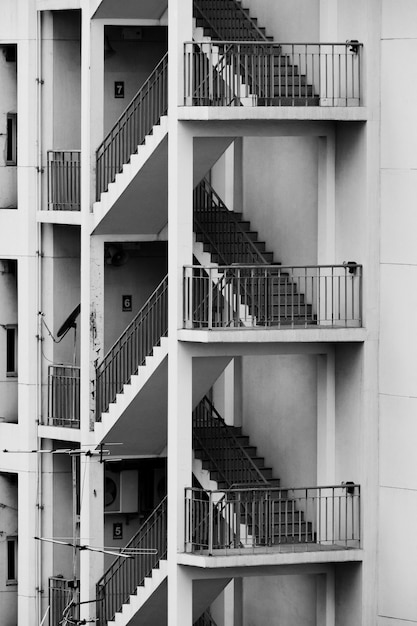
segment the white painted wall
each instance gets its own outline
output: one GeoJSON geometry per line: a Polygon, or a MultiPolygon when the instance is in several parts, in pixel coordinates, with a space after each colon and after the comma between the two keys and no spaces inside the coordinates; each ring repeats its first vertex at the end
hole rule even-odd
{"type": "Polygon", "coordinates": [[[17,422],[18,418],[18,381],[17,377],[10,377],[6,376],[6,330],[2,325],[17,325],[18,320],[17,295],[17,277],[13,274],[0,272],[0,325],[0,365],[0,421],[13,422],[17,422]]]}
{"type": "Polygon", "coordinates": [[[250,8],[251,16],[258,18],[258,24],[267,28],[267,34],[273,36],[276,41],[280,41],[284,43],[297,42],[314,42],[319,40],[319,28],[320,4],[319,0],[293,0],[291,3],[284,0],[243,0],[242,5],[245,7],[250,8]]]}
{"type": "Polygon", "coordinates": [[[7,584],[7,536],[17,536],[18,532],[17,505],[17,476],[12,474],[0,474],[0,600],[1,622],[3,626],[15,626],[17,618],[17,584],[7,584]]]}
{"type": "Polygon", "coordinates": [[[114,54],[105,56],[104,71],[104,135],[109,131],[119,116],[127,106],[136,93],[162,58],[166,51],[167,45],[163,40],[165,30],[160,27],[142,27],[143,39],[135,41],[124,38],[122,27],[107,27],[105,31],[114,54]],[[125,96],[122,100],[114,97],[114,81],[124,81],[125,96]]]}
{"type": "Polygon", "coordinates": [[[316,581],[314,576],[273,576],[269,577],[252,577],[243,579],[244,600],[243,607],[243,626],[255,626],[262,624],[279,624],[279,626],[293,626],[297,624],[304,626],[316,626],[316,581]]]}
{"type": "Polygon", "coordinates": [[[162,244],[140,243],[141,248],[136,255],[134,251],[128,251],[129,258],[125,265],[118,267],[106,264],[104,276],[104,327],[105,331],[104,346],[104,354],[110,348],[137,313],[167,273],[166,247],[162,244]],[[132,312],[126,312],[122,311],[122,295],[132,295],[132,312]]]}
{"type": "Polygon", "coordinates": [[[367,254],[367,242],[366,237],[368,221],[366,193],[367,189],[366,154],[366,139],[365,126],[361,124],[338,124],[336,133],[336,208],[335,257],[334,262],[339,264],[345,261],[355,261],[359,263],[365,263],[367,254]]]}
{"type": "Polygon", "coordinates": [[[250,436],[252,444],[257,446],[259,455],[265,457],[266,465],[273,468],[275,477],[280,478],[282,487],[312,486],[316,485],[317,461],[316,455],[317,435],[317,388],[316,357],[303,355],[285,355],[254,357],[246,356],[242,358],[242,401],[243,413],[242,422],[243,432],[250,436]]]}
{"type": "Polygon", "coordinates": [[[265,137],[261,138],[245,137],[243,141],[243,176],[244,216],[251,221],[252,229],[259,232],[259,239],[266,242],[267,249],[274,252],[276,262],[284,264],[317,264],[317,201],[318,187],[317,164],[318,149],[317,138],[300,137],[292,138],[283,138],[265,137]]]}
{"type": "Polygon", "coordinates": [[[2,86],[2,95],[0,101],[0,209],[17,208],[17,167],[12,165],[6,165],[6,159],[7,133],[7,113],[17,113],[17,82],[16,63],[6,61],[3,50],[0,44],[0,83],[2,86]]]}
{"type": "Polygon", "coordinates": [[[380,624],[417,622],[417,601],[412,582],[416,578],[417,546],[410,541],[411,523],[417,512],[417,492],[415,455],[410,447],[417,434],[417,423],[415,417],[417,386],[413,371],[416,367],[417,337],[412,321],[417,301],[412,287],[417,279],[414,240],[409,236],[414,228],[414,201],[417,188],[417,155],[413,147],[417,139],[417,126],[413,104],[417,97],[416,83],[407,79],[414,70],[417,51],[417,16],[415,3],[409,0],[382,0],[381,70],[381,260],[379,385],[380,389],[380,462],[379,477],[380,489],[378,578],[379,582],[378,614],[391,619],[390,623],[381,618],[380,624]],[[396,528],[398,511],[404,512],[401,532],[391,541],[396,528]],[[398,315],[398,302],[404,312],[398,315]]]}
{"type": "Polygon", "coordinates": [[[53,120],[53,146],[45,146],[59,150],[80,149],[80,137],[81,93],[80,28],[80,11],[55,11],[53,15],[53,120]]]}

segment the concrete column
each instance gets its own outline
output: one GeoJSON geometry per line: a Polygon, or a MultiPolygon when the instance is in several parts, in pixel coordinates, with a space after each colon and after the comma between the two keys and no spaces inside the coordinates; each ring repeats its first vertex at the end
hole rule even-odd
{"type": "MultiPolygon", "coordinates": [[[[90,19],[90,0],[82,0],[81,82],[81,267],[80,362],[81,366],[80,399],[81,443],[85,445],[90,442],[90,432],[93,426],[94,415],[90,411],[90,384],[91,345],[94,335],[94,325],[90,335],[90,304],[92,277],[97,278],[92,271],[90,241],[91,203],[95,196],[95,184],[91,173],[94,169],[94,153],[97,146],[97,137],[102,135],[102,114],[103,100],[100,86],[102,79],[102,64],[100,60],[103,54],[102,33],[102,25],[90,19]]],[[[103,466],[96,457],[80,456],[80,478],[82,487],[80,515],[80,533],[83,543],[98,547],[104,545],[104,487],[103,466]]],[[[80,553],[80,601],[87,603],[81,605],[81,619],[94,620],[96,611],[95,603],[90,602],[95,598],[95,585],[103,573],[104,563],[104,555],[86,550],[80,553]]]]}
{"type": "Polygon", "coordinates": [[[330,264],[335,262],[335,230],[336,218],[335,175],[336,171],[335,162],[335,136],[333,131],[329,131],[328,135],[319,138],[318,165],[318,235],[317,250],[318,264],[330,264]]]}
{"type": "Polygon", "coordinates": [[[317,379],[318,383],[317,394],[317,485],[334,484],[335,478],[335,355],[333,347],[329,347],[327,354],[317,356],[317,379]]]}
{"type": "Polygon", "coordinates": [[[335,578],[334,569],[331,569],[325,574],[316,575],[317,585],[316,622],[317,626],[335,626],[335,578]]]}
{"type": "Polygon", "coordinates": [[[192,626],[192,582],[185,569],[177,564],[177,553],[184,551],[184,489],[191,486],[192,468],[192,359],[186,348],[178,342],[177,333],[182,324],[183,265],[192,263],[193,243],[193,139],[184,125],[178,122],[177,106],[183,104],[183,42],[192,40],[192,0],[172,0],[168,6],[170,28],[168,33],[169,69],[168,83],[169,99],[168,187],[170,191],[168,199],[168,236],[169,242],[168,265],[169,287],[168,336],[169,342],[168,377],[168,594],[168,626],[192,626]]]}
{"type": "MultiPolygon", "coordinates": [[[[90,241],[90,265],[91,277],[90,300],[90,363],[89,367],[90,371],[90,380],[95,380],[95,366],[104,356],[104,251],[104,238],[97,236],[91,236],[90,241]]],[[[90,427],[94,428],[95,412],[95,396],[91,387],[90,404],[90,427]]]]}
{"type": "MultiPolygon", "coordinates": [[[[97,456],[92,457],[82,454],[80,460],[80,487],[81,491],[80,504],[80,542],[95,547],[104,547],[104,477],[103,472],[104,464],[100,463],[97,456]]],[[[91,602],[96,597],[96,584],[104,571],[104,557],[102,553],[85,550],[80,552],[80,601],[89,603],[80,605],[80,619],[93,620],[96,616],[96,604],[91,602]]]]}

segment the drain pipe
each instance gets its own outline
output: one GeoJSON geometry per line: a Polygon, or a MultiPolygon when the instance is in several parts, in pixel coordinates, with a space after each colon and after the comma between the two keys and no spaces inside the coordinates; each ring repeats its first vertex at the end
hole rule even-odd
{"type": "MultiPolygon", "coordinates": [[[[43,83],[42,76],[42,12],[37,10],[37,113],[37,210],[42,210],[42,176],[43,172],[42,159],[42,87],[43,83]]],[[[42,307],[42,224],[37,221],[37,306],[38,324],[37,337],[38,341],[37,348],[37,379],[36,383],[37,393],[37,425],[41,424],[42,416],[42,319],[41,315],[42,307]]],[[[42,472],[43,467],[41,449],[42,441],[37,433],[37,521],[36,536],[42,537],[42,520],[43,502],[42,483],[43,479],[42,472]]],[[[36,601],[37,623],[42,625],[44,621],[42,613],[43,581],[42,556],[42,542],[37,540],[36,556],[37,560],[36,569],[36,601]]]]}

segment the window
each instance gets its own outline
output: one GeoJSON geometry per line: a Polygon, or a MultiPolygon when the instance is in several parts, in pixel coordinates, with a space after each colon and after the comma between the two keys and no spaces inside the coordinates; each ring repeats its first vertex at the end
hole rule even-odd
{"type": "Polygon", "coordinates": [[[6,156],[6,165],[17,165],[17,117],[16,113],[7,113],[7,127],[6,156]]]}
{"type": "Polygon", "coordinates": [[[7,547],[7,584],[17,584],[17,537],[13,536],[14,537],[7,537],[6,545],[7,547]]]}
{"type": "Polygon", "coordinates": [[[17,326],[13,325],[7,325],[6,328],[6,376],[9,377],[17,376],[17,326]]]}

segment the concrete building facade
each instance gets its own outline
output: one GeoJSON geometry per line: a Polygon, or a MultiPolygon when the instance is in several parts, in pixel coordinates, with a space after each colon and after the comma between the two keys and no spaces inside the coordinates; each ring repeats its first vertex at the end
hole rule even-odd
{"type": "Polygon", "coordinates": [[[0,309],[0,621],[5,626],[79,624],[235,626],[392,626],[417,623],[416,577],[417,549],[412,539],[417,493],[414,450],[415,350],[413,275],[415,269],[413,196],[416,189],[414,60],[417,56],[417,10],[412,0],[133,0],[2,0],[0,27],[0,309]]]}

